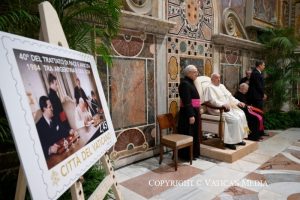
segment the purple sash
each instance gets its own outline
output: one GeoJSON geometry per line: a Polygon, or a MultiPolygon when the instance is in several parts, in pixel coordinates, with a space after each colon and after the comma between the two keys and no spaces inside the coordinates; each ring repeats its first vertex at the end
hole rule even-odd
{"type": "MultiPolygon", "coordinates": [[[[197,108],[199,108],[201,104],[201,103],[200,99],[192,99],[191,102],[192,107],[197,108]]],[[[181,100],[180,103],[180,107],[183,107],[183,104],[181,100]]]]}
{"type": "Polygon", "coordinates": [[[252,115],[257,117],[259,122],[259,131],[263,131],[264,129],[263,123],[263,119],[262,116],[252,110],[251,107],[248,106],[248,112],[252,115]]]}

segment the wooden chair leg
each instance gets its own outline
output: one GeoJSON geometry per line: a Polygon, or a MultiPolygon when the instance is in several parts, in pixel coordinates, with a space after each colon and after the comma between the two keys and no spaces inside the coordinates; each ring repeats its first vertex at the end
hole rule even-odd
{"type": "Polygon", "coordinates": [[[160,157],[159,164],[163,163],[162,162],[163,156],[163,145],[160,145],[160,157]]]}
{"type": "Polygon", "coordinates": [[[177,166],[178,154],[178,150],[177,147],[174,151],[174,155],[175,167],[175,171],[177,171],[177,166]]]}
{"type": "Polygon", "coordinates": [[[193,144],[191,144],[190,149],[190,165],[192,165],[193,155],[193,144]]]}
{"type": "Polygon", "coordinates": [[[172,161],[173,159],[174,161],[175,150],[173,149],[172,161]]]}

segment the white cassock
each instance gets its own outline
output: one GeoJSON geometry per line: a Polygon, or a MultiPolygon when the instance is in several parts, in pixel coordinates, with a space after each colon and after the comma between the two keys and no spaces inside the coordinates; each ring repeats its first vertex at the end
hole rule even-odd
{"type": "MultiPolygon", "coordinates": [[[[211,83],[207,87],[204,92],[204,102],[209,101],[212,105],[221,107],[222,105],[226,104],[230,105],[230,112],[223,112],[223,116],[225,117],[224,138],[224,143],[229,144],[236,144],[242,141],[248,134],[249,130],[244,112],[240,109],[237,105],[240,101],[233,97],[231,93],[227,90],[223,84],[216,86],[211,83]]],[[[208,113],[215,115],[219,115],[219,110],[207,108],[208,113]]]]}
{"type": "Polygon", "coordinates": [[[92,120],[92,116],[90,112],[88,110],[82,111],[79,105],[79,103],[76,107],[75,112],[75,116],[76,128],[78,129],[85,126],[85,123],[83,122],[87,121],[88,122],[92,120]]]}

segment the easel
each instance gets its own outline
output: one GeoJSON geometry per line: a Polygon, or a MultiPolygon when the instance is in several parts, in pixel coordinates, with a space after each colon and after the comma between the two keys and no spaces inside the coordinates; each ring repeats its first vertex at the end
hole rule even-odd
{"type": "MultiPolygon", "coordinates": [[[[39,10],[41,22],[40,40],[53,44],[69,48],[67,41],[57,14],[55,10],[49,2],[45,1],[45,2],[39,4],[39,10]]],[[[114,171],[109,158],[106,153],[100,160],[105,170],[107,176],[104,179],[89,198],[89,200],[96,200],[103,199],[111,187],[117,200],[121,200],[122,198],[120,193],[118,187],[117,183],[115,179],[114,171]]],[[[15,200],[24,200],[26,192],[26,179],[23,168],[21,164],[19,171],[17,185],[16,189],[15,200]]],[[[83,188],[82,186],[81,179],[78,179],[70,188],[72,200],[84,200],[83,188]]]]}

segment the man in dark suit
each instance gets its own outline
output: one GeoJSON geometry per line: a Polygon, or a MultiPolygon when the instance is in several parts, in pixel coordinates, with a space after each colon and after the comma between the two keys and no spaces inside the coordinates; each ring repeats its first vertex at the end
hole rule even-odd
{"type": "Polygon", "coordinates": [[[88,101],[87,103],[88,98],[86,94],[82,88],[81,87],[80,81],[78,77],[76,77],[76,85],[74,89],[74,94],[76,101],[76,105],[78,105],[80,96],[85,102],[87,106],[88,105],[88,101]]]}
{"type": "MultiPolygon", "coordinates": [[[[265,68],[265,64],[264,61],[256,61],[255,67],[252,72],[250,77],[249,88],[247,95],[248,104],[263,110],[263,106],[264,102],[262,101],[266,100],[267,96],[264,92],[264,78],[262,74],[262,72],[265,68]]],[[[270,136],[266,133],[262,132],[262,135],[260,136],[270,136]]]]}
{"type": "Polygon", "coordinates": [[[48,78],[49,87],[49,91],[48,96],[53,108],[53,114],[56,119],[54,120],[62,122],[67,127],[69,127],[69,124],[60,99],[57,93],[58,89],[58,82],[56,76],[55,76],[51,73],[49,73],[48,78]]]}
{"type": "Polygon", "coordinates": [[[40,109],[42,110],[43,114],[41,118],[37,123],[36,126],[42,147],[45,158],[46,159],[52,154],[54,154],[58,152],[58,150],[61,146],[57,143],[60,139],[65,138],[70,135],[76,134],[75,133],[74,129],[69,129],[64,126],[61,122],[54,117],[52,104],[51,103],[48,97],[44,96],[41,96],[39,100],[40,109]]]}
{"type": "Polygon", "coordinates": [[[264,93],[264,79],[262,73],[262,72],[265,68],[265,63],[262,61],[256,61],[256,66],[253,70],[250,77],[249,85],[249,89],[247,95],[248,100],[248,104],[254,106],[258,108],[263,109],[263,102],[266,98],[267,97],[264,93]]]}

